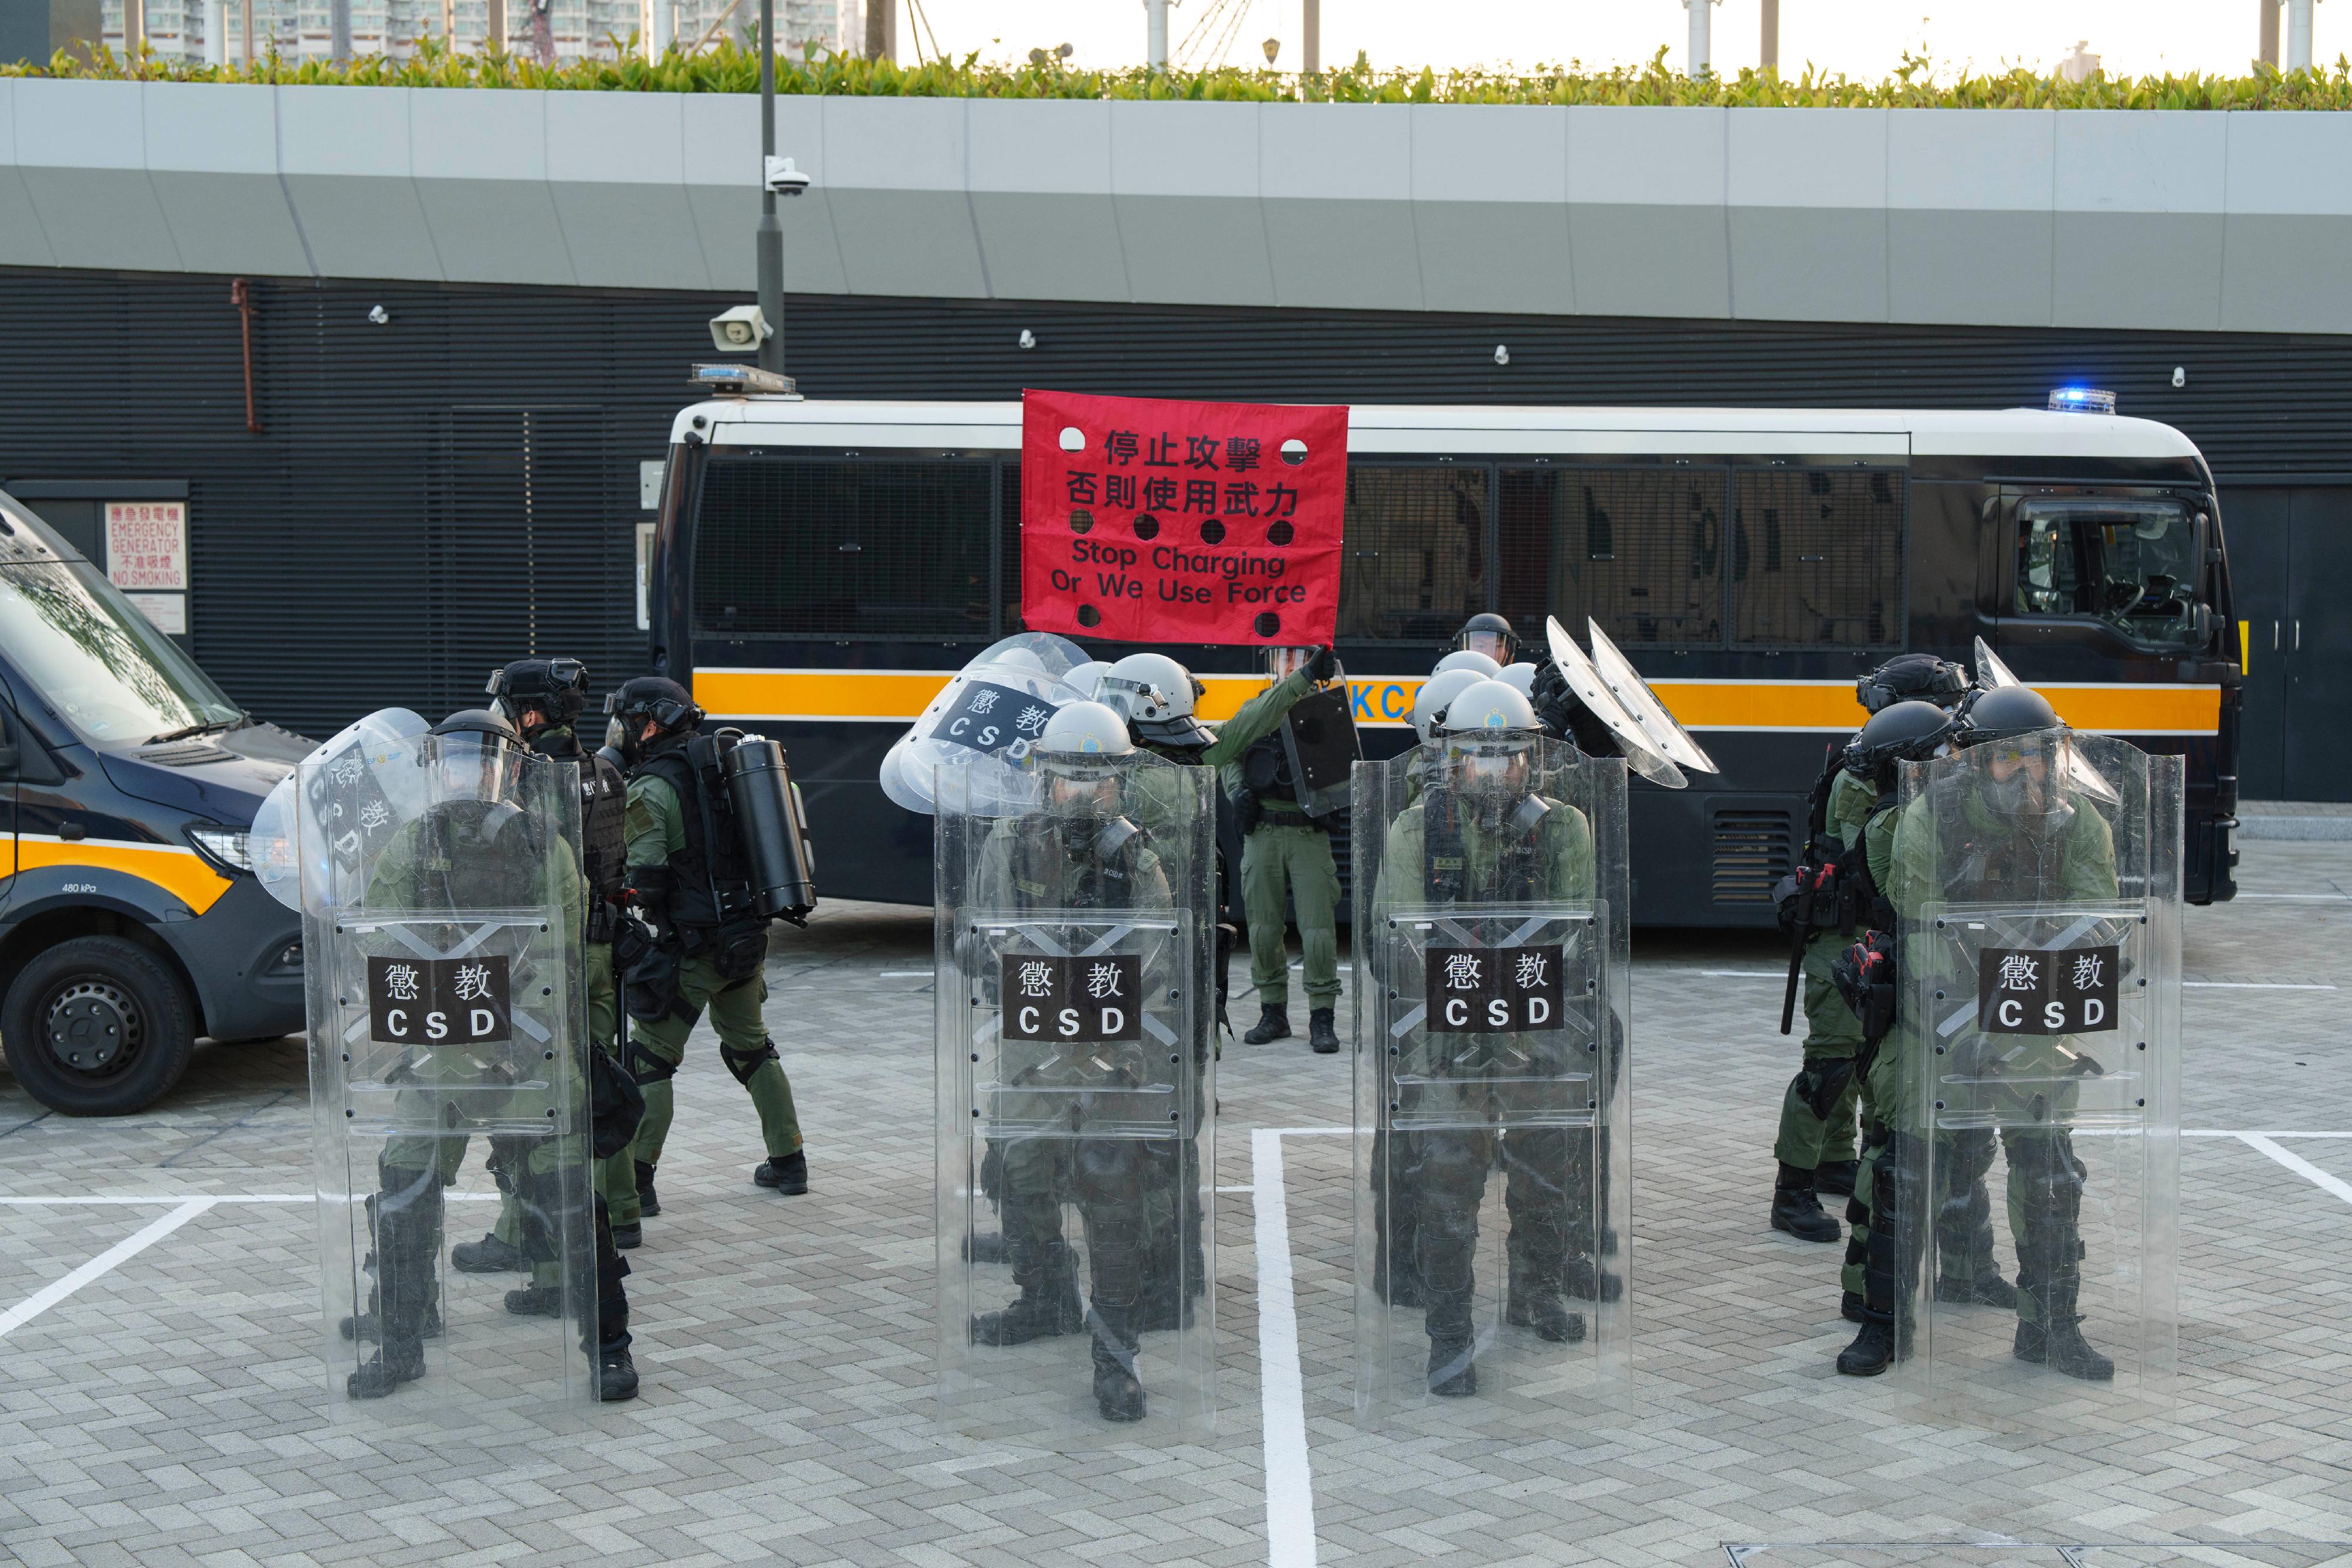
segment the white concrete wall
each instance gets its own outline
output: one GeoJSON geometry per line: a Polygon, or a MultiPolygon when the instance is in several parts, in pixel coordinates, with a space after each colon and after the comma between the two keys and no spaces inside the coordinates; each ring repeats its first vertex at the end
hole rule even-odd
{"type": "MultiPolygon", "coordinates": [[[[1765,110],[1269,105],[786,97],[779,101],[779,143],[817,183],[784,209],[788,287],[818,293],[1679,317],[2352,332],[2352,116],[2323,113],[1765,110]]],[[[751,287],[758,110],[751,97],[154,84],[0,79],[0,264],[730,290],[751,287]]]]}

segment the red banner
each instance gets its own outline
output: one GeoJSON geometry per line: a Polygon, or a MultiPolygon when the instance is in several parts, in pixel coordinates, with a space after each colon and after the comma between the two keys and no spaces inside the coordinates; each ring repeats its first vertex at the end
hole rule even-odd
{"type": "Polygon", "coordinates": [[[1032,390],[1024,392],[1022,482],[1023,622],[1027,629],[1113,641],[1258,645],[1307,645],[1332,641],[1339,588],[1348,422],[1346,407],[1216,403],[1107,397],[1032,390]]]}

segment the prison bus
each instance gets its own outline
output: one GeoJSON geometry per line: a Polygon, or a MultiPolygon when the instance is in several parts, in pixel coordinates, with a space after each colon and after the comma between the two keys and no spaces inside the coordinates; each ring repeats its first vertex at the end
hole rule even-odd
{"type": "MultiPolygon", "coordinates": [[[[2104,397],[2066,392],[2043,409],[1969,412],[1358,405],[1350,413],[1343,574],[1336,640],[1367,756],[1401,752],[1417,685],[1469,614],[1498,611],[1539,648],[1547,612],[1579,631],[1596,619],[1722,767],[1680,793],[1633,782],[1634,917],[1643,924],[1731,927],[1772,922],[1771,889],[1801,847],[1806,795],[1829,754],[1862,724],[1855,678],[1901,651],[1965,661],[1980,635],[2072,725],[2187,758],[2186,896],[2202,904],[2232,896],[2240,674],[2222,530],[2210,471],[2190,441],[2166,424],[2116,415],[2104,397]]],[[[889,803],[876,783],[881,758],[947,677],[993,640],[1020,629],[1021,406],[1016,402],[826,402],[728,395],[687,407],[674,423],[656,524],[643,529],[644,614],[656,668],[688,684],[709,716],[782,740],[816,824],[827,892],[885,902],[930,902],[932,823],[889,803]]],[[[1202,717],[1228,716],[1263,685],[1253,649],[1165,645],[1205,682],[1202,717]]]]}

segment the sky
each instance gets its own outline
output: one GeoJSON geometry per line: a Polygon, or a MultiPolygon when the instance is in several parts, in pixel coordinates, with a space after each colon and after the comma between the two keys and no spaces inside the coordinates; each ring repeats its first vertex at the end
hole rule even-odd
{"type": "MultiPolygon", "coordinates": [[[[1988,70],[2020,63],[2047,70],[2085,41],[2111,75],[2193,70],[2242,75],[2258,49],[2260,0],[1780,0],[1781,73],[1792,77],[1806,65],[1873,80],[1890,73],[1906,52],[1929,55],[1944,77],[1963,66],[1988,70]]],[[[1681,0],[1321,0],[1323,65],[1346,64],[1363,51],[1376,66],[1465,67],[1578,61],[1588,68],[1643,62],[1665,44],[1670,68],[1686,68],[1688,15],[1681,0]]],[[[986,59],[1021,59],[1032,47],[1074,45],[1073,66],[1108,68],[1143,63],[1147,24],[1141,0],[902,0],[920,6],[941,49],[956,57],[978,49],[986,59]]],[[[1261,65],[1265,40],[1278,40],[1277,68],[1300,68],[1301,0],[1182,0],[1170,10],[1170,41],[1179,65],[1261,65]],[[1232,41],[1220,55],[1213,45],[1225,32],[1232,41]]],[[[1713,63],[1725,75],[1759,63],[1760,0],[1723,0],[1712,12],[1713,63]]],[[[2324,65],[2352,50],[2352,0],[2329,0],[2315,6],[2315,58],[2324,65]]],[[[900,54],[914,57],[902,10],[900,54]]]]}

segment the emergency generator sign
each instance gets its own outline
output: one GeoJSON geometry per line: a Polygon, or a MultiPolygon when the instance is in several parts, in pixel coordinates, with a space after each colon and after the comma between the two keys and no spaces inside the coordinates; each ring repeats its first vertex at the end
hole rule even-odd
{"type": "Polygon", "coordinates": [[[1234,404],[1107,397],[1032,390],[1024,392],[1022,476],[1022,617],[1027,629],[1116,641],[1249,645],[1307,645],[1331,642],[1336,625],[1345,503],[1348,411],[1344,406],[1234,404]]]}
{"type": "Polygon", "coordinates": [[[509,966],[505,955],[484,955],[453,960],[405,956],[370,956],[366,961],[372,1041],[409,1045],[469,1045],[510,1040],[509,966]]]}
{"type": "Polygon", "coordinates": [[[1984,948],[1978,953],[1979,1029],[1992,1034],[2074,1035],[2117,1030],[2118,946],[2104,946],[2060,950],[1984,948]]]}
{"type": "Polygon", "coordinates": [[[187,591],[188,557],[185,502],[110,502],[106,504],[106,550],[110,581],[126,592],[187,591]]]}

